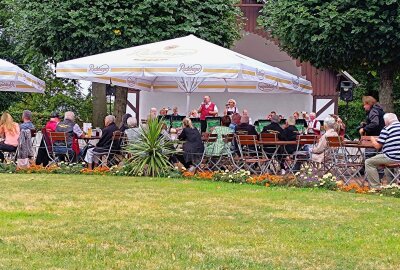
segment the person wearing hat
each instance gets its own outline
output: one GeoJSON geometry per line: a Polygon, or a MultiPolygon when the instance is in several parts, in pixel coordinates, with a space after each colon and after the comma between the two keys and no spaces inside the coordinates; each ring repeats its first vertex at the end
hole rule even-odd
{"type": "Polygon", "coordinates": [[[50,116],[50,120],[46,123],[45,127],[47,132],[53,132],[55,131],[57,126],[60,121],[60,116],[58,112],[52,112],[50,116]]]}

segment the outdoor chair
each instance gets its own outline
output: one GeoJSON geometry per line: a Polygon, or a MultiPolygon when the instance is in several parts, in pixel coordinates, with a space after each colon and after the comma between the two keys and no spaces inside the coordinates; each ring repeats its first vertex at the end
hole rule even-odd
{"type": "Polygon", "coordinates": [[[215,155],[215,148],[218,137],[218,136],[219,135],[206,132],[202,134],[202,139],[204,143],[204,150],[202,154],[199,162],[195,167],[201,171],[218,169],[219,157],[220,156],[215,155]]]}
{"type": "Polygon", "coordinates": [[[313,147],[317,144],[318,140],[318,136],[314,135],[299,135],[297,136],[296,137],[296,151],[294,152],[287,158],[286,163],[288,167],[289,171],[289,172],[294,173],[302,167],[300,166],[307,165],[310,167],[314,167],[314,163],[311,159],[311,157],[309,151],[305,148],[306,144],[309,147],[313,147]]]}
{"type": "Polygon", "coordinates": [[[31,135],[31,139],[34,153],[34,157],[36,157],[37,151],[38,149],[36,136],[37,134],[37,130],[35,129],[31,129],[30,131],[31,135]]]}
{"type": "Polygon", "coordinates": [[[227,169],[231,171],[236,171],[241,169],[242,165],[240,161],[240,157],[238,156],[234,150],[234,146],[233,144],[235,135],[232,132],[231,134],[227,134],[222,136],[223,142],[224,142],[222,151],[221,152],[218,164],[219,164],[219,169],[227,169]]]}
{"type": "Polygon", "coordinates": [[[343,143],[343,138],[339,137],[327,137],[328,150],[325,153],[325,163],[329,164],[329,168],[337,178],[345,181],[345,184],[347,184],[353,179],[357,176],[361,178],[361,169],[364,168],[364,162],[359,159],[354,159],[354,157],[348,153],[346,148],[343,143]]]}
{"type": "Polygon", "coordinates": [[[51,152],[48,152],[50,158],[52,162],[48,164],[55,163],[60,161],[64,161],[65,159],[69,162],[73,161],[74,156],[74,152],[72,148],[68,146],[68,134],[64,132],[49,132],[48,135],[49,135],[50,143],[51,147],[50,147],[46,149],[51,149],[51,152]]]}
{"type": "Polygon", "coordinates": [[[262,174],[266,172],[268,159],[264,157],[262,153],[259,149],[258,139],[256,135],[237,135],[236,137],[238,144],[240,156],[240,161],[243,165],[243,168],[255,174],[262,174]]]}
{"type": "Polygon", "coordinates": [[[281,147],[279,145],[273,144],[274,143],[278,141],[278,134],[274,132],[270,133],[260,133],[259,138],[261,146],[261,151],[263,155],[264,158],[267,159],[267,163],[266,168],[267,169],[275,174],[277,174],[278,168],[280,168],[280,161],[283,156],[282,157],[283,152],[281,147]],[[273,143],[267,145],[263,145],[264,142],[273,143]]]}
{"type": "Polygon", "coordinates": [[[394,162],[396,163],[389,164],[382,166],[383,168],[387,170],[392,177],[393,178],[389,183],[389,179],[386,180],[388,180],[387,184],[389,185],[394,183],[399,184],[400,184],[400,162],[394,162]]]}
{"type": "Polygon", "coordinates": [[[121,160],[121,141],[123,134],[119,131],[114,131],[113,134],[111,143],[109,147],[110,148],[103,148],[105,149],[99,148],[95,150],[97,151],[93,151],[94,156],[98,157],[99,162],[98,166],[101,167],[106,167],[108,168],[114,165],[118,165],[121,160]]]}

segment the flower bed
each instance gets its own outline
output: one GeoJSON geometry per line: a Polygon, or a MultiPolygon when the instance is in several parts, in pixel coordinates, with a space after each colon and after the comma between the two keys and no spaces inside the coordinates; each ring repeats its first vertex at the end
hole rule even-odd
{"type": "MultiPolygon", "coordinates": [[[[351,183],[346,185],[341,181],[337,181],[336,177],[329,173],[321,175],[316,168],[305,167],[294,175],[273,175],[269,174],[257,175],[251,175],[250,171],[242,170],[232,172],[228,170],[215,172],[207,171],[195,173],[175,167],[169,171],[164,177],[173,178],[188,178],[196,180],[203,180],[242,184],[248,184],[264,186],[266,187],[275,186],[306,188],[334,190],[363,194],[377,194],[381,196],[388,196],[400,198],[400,185],[396,184],[385,186],[380,190],[372,190],[365,186],[361,186],[355,183],[351,183]]],[[[71,163],[61,162],[48,167],[33,165],[25,169],[18,169],[14,163],[0,164],[0,173],[21,173],[30,174],[34,173],[49,174],[74,174],[97,175],[105,175],[124,176],[128,175],[131,168],[129,165],[121,166],[114,166],[110,168],[104,167],[98,167],[92,170],[85,168],[84,163],[71,163]]]]}

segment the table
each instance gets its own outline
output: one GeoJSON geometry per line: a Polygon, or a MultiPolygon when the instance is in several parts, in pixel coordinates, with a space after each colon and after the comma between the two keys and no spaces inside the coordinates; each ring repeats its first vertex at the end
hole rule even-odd
{"type": "MultiPolygon", "coordinates": [[[[273,162],[274,159],[278,161],[279,162],[280,161],[278,158],[279,153],[278,153],[280,148],[283,147],[284,151],[280,154],[284,159],[284,156],[289,156],[289,152],[288,154],[284,146],[295,145],[297,146],[299,142],[300,145],[304,145],[305,143],[302,144],[300,140],[300,142],[296,141],[282,141],[276,140],[278,141],[260,141],[256,142],[260,145],[265,146],[271,146],[275,147],[273,154],[269,153],[268,154],[271,155],[271,158],[268,158],[269,161],[266,168],[269,168],[273,164],[272,169],[275,174],[277,173],[276,169],[272,162],[273,162]]],[[[267,158],[269,156],[265,152],[263,147],[262,146],[262,151],[263,155],[267,158]]]]}
{"type": "Polygon", "coordinates": [[[87,136],[79,138],[77,139],[85,141],[86,145],[91,145],[90,142],[92,140],[98,140],[102,137],[98,136],[85,137],[87,136]]]}

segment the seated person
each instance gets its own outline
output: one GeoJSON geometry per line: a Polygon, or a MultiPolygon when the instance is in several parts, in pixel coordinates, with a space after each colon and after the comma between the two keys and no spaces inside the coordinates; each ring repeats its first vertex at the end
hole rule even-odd
{"type": "Polygon", "coordinates": [[[329,115],[334,118],[336,122],[336,126],[335,129],[338,134],[339,134],[339,136],[343,137],[345,136],[345,132],[346,126],[343,122],[341,118],[337,115],[333,114],[329,115]]]}
{"type": "Polygon", "coordinates": [[[251,124],[253,124],[252,119],[250,116],[250,115],[247,109],[243,109],[242,114],[242,116],[248,116],[249,118],[249,124],[253,125],[251,124]]]}
{"type": "Polygon", "coordinates": [[[278,114],[274,111],[270,111],[272,112],[268,115],[266,117],[267,120],[271,120],[273,116],[274,116],[278,114]]]}
{"type": "Polygon", "coordinates": [[[168,109],[166,108],[162,108],[159,113],[160,116],[166,116],[168,113],[168,109]]]}
{"type": "MultiPolygon", "coordinates": [[[[115,123],[115,117],[112,115],[107,115],[104,120],[105,126],[102,130],[102,135],[98,142],[94,148],[90,148],[88,149],[84,159],[87,163],[88,165],[88,169],[93,169],[93,164],[94,162],[96,167],[100,157],[96,156],[96,153],[103,153],[108,151],[112,143],[113,135],[114,131],[118,131],[118,127],[115,123]]],[[[120,146],[121,145],[113,145],[113,150],[118,150],[120,146]]]]}
{"type": "Polygon", "coordinates": [[[272,115],[270,120],[271,122],[270,124],[264,127],[261,133],[273,133],[277,134],[278,139],[282,141],[285,141],[286,139],[285,134],[283,128],[279,125],[280,121],[279,116],[275,114],[276,115],[272,115]]]}
{"type": "Polygon", "coordinates": [[[327,141],[327,137],[337,137],[338,133],[335,131],[336,123],[335,119],[330,116],[324,119],[324,127],[325,131],[324,135],[320,137],[318,144],[314,147],[310,149],[311,157],[312,161],[316,162],[321,163],[324,161],[324,153],[328,146],[327,141]]]}
{"type": "Polygon", "coordinates": [[[55,132],[62,132],[67,133],[67,146],[64,142],[58,141],[54,142],[53,147],[54,147],[53,152],[59,155],[68,155],[71,161],[74,155],[79,153],[79,146],[77,151],[73,149],[77,148],[73,146],[77,144],[77,142],[73,143],[75,138],[82,138],[85,136],[79,125],[75,123],[75,115],[72,111],[67,111],[64,116],[64,120],[58,123],[55,132]]]}
{"type": "MultiPolygon", "coordinates": [[[[270,120],[271,122],[270,124],[264,127],[261,133],[273,134],[277,134],[277,139],[281,141],[286,141],[286,138],[285,133],[283,129],[280,125],[280,119],[278,115],[274,114],[275,115],[272,115],[270,120]]],[[[283,175],[285,172],[284,173],[285,166],[283,156],[284,152],[282,148],[277,146],[264,146],[264,150],[268,155],[270,158],[277,150],[277,158],[280,164],[281,169],[283,175]]]]}
{"type": "Polygon", "coordinates": [[[23,123],[20,124],[20,128],[21,130],[28,129],[32,130],[36,128],[35,127],[32,122],[32,112],[28,110],[24,110],[22,115],[22,119],[23,123]]]}
{"type": "Polygon", "coordinates": [[[178,112],[178,107],[176,106],[174,106],[172,110],[172,112],[171,116],[174,117],[179,117],[180,116],[178,112]]]}
{"type": "Polygon", "coordinates": [[[158,118],[157,117],[157,108],[153,107],[150,109],[150,114],[148,115],[147,120],[152,119],[158,118]]]}
{"type": "Polygon", "coordinates": [[[48,132],[55,132],[57,126],[60,121],[60,117],[58,112],[53,112],[50,116],[50,120],[47,122],[45,126],[46,134],[41,134],[43,135],[42,140],[40,144],[36,158],[36,165],[40,165],[47,166],[50,160],[50,158],[47,153],[45,143],[49,146],[50,146],[50,141],[49,137],[48,132]]]}
{"type": "MultiPolygon", "coordinates": [[[[380,134],[378,139],[371,137],[371,141],[375,148],[378,150],[382,149],[382,153],[366,159],[365,163],[365,167],[366,177],[369,184],[370,188],[379,189],[380,187],[380,180],[378,172],[378,168],[383,165],[400,162],[400,123],[396,115],[392,113],[386,113],[383,117],[385,125],[380,134]]],[[[394,176],[390,173],[388,168],[385,168],[385,176],[388,183],[392,182],[394,176]]]]}
{"type": "Polygon", "coordinates": [[[189,118],[199,118],[199,115],[197,110],[195,109],[191,111],[189,115],[189,118]]]}
{"type": "Polygon", "coordinates": [[[247,135],[258,135],[257,131],[256,130],[254,125],[249,124],[250,119],[249,118],[247,115],[243,115],[240,120],[240,124],[236,126],[235,131],[235,133],[241,132],[239,131],[247,132],[247,135]]]}
{"type": "Polygon", "coordinates": [[[191,172],[195,172],[195,167],[192,165],[199,162],[204,151],[204,147],[201,135],[199,131],[193,125],[189,118],[184,118],[183,123],[183,129],[181,133],[178,137],[179,140],[184,141],[183,148],[184,153],[183,154],[183,158],[178,158],[183,165],[191,172]]]}
{"type": "Polygon", "coordinates": [[[137,121],[134,117],[130,117],[127,119],[127,123],[128,129],[125,130],[125,133],[127,137],[128,141],[132,142],[138,140],[138,139],[140,135],[140,130],[137,126],[137,121]]]}
{"type": "MultiPolygon", "coordinates": [[[[298,130],[295,125],[296,123],[295,117],[290,115],[286,121],[286,126],[284,130],[284,135],[286,140],[289,141],[296,141],[299,134],[298,130]]],[[[296,151],[297,145],[286,145],[285,148],[287,153],[290,154],[294,153],[296,151]]]]}
{"type": "Polygon", "coordinates": [[[129,128],[127,123],[127,119],[131,117],[132,117],[132,115],[128,113],[127,113],[122,116],[122,121],[119,131],[120,129],[121,133],[124,133],[126,129],[128,129],[129,128]]]}
{"type": "MultiPolygon", "coordinates": [[[[206,151],[208,155],[218,156],[222,154],[224,147],[225,149],[225,144],[223,140],[223,135],[233,133],[232,129],[228,128],[231,122],[231,118],[227,115],[226,115],[222,117],[221,122],[221,126],[216,126],[212,132],[212,134],[218,134],[218,137],[216,142],[212,143],[207,146],[206,151]]],[[[229,146],[227,149],[231,148],[229,146]]]]}
{"type": "Polygon", "coordinates": [[[58,124],[61,120],[58,112],[53,112],[50,116],[50,120],[46,123],[45,128],[48,131],[53,132],[55,131],[58,124]]]}
{"type": "Polygon", "coordinates": [[[321,133],[321,126],[320,122],[316,118],[316,113],[313,112],[309,114],[309,119],[307,125],[307,133],[310,134],[320,135],[321,133]]]}
{"type": "Polygon", "coordinates": [[[231,132],[235,132],[236,126],[240,124],[241,119],[241,115],[239,113],[235,113],[230,117],[232,117],[231,121],[231,125],[230,123],[229,128],[233,131],[231,132]]]}
{"type": "Polygon", "coordinates": [[[5,157],[4,156],[3,151],[8,152],[15,152],[17,149],[18,145],[18,141],[20,134],[20,128],[18,124],[14,122],[12,117],[11,116],[11,115],[5,112],[6,113],[3,113],[0,119],[0,138],[2,138],[5,140],[0,142],[0,162],[4,162],[5,157]]]}

